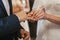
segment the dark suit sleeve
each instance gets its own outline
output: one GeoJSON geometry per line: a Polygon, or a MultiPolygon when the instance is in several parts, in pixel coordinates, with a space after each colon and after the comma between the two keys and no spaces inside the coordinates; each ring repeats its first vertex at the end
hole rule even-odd
{"type": "Polygon", "coordinates": [[[20,25],[20,23],[16,15],[5,16],[7,15],[3,8],[4,7],[0,5],[0,38],[8,36],[14,34],[21,29],[23,29],[20,25]]]}
{"type": "Polygon", "coordinates": [[[1,37],[12,34],[16,32],[18,30],[22,28],[23,27],[20,27],[19,21],[17,17],[14,15],[12,15],[4,18],[0,18],[0,37],[1,37]]]}

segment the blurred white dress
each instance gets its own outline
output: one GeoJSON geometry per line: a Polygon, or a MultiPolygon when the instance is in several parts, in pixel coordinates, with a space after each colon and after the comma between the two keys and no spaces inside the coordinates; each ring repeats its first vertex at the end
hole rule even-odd
{"type": "MultiPolygon", "coordinates": [[[[60,25],[56,24],[53,23],[46,20],[39,20],[37,26],[37,36],[36,40],[60,40],[60,25]]],[[[60,16],[60,0],[35,0],[32,10],[36,10],[43,6],[45,7],[46,11],[47,12],[51,14],[56,16],[60,16]]]]}

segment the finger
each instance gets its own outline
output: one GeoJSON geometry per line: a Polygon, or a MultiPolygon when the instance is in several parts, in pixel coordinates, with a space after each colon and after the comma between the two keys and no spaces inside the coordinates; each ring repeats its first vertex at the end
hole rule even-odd
{"type": "Polygon", "coordinates": [[[27,16],[27,20],[30,20],[32,16],[33,15],[29,14],[27,16]]]}
{"type": "Polygon", "coordinates": [[[44,11],[42,7],[40,10],[39,10],[35,13],[33,14],[35,14],[34,17],[34,21],[37,21],[41,15],[44,15],[44,11]]]}
{"type": "Polygon", "coordinates": [[[40,17],[45,14],[43,13],[40,14],[36,16],[39,17],[40,17]]]}
{"type": "Polygon", "coordinates": [[[30,12],[27,16],[29,17],[33,15],[31,14],[30,12]]]}
{"type": "Polygon", "coordinates": [[[41,8],[39,9],[34,12],[34,16],[38,15],[42,12],[43,8],[41,8]]]}
{"type": "Polygon", "coordinates": [[[35,17],[31,17],[31,19],[29,20],[35,21],[36,20],[35,17]]]}
{"type": "Polygon", "coordinates": [[[35,21],[37,21],[41,19],[43,19],[44,15],[42,13],[40,16],[39,14],[36,18],[35,16],[35,21]]]}
{"type": "Polygon", "coordinates": [[[26,31],[25,32],[25,37],[22,39],[26,40],[29,39],[30,35],[30,33],[26,31]]]}
{"type": "Polygon", "coordinates": [[[44,15],[45,15],[45,13],[43,9],[40,14],[37,15],[37,17],[44,15]]]}
{"type": "Polygon", "coordinates": [[[42,9],[38,11],[36,15],[36,16],[40,15],[43,11],[44,13],[43,9],[42,9]]]}
{"type": "Polygon", "coordinates": [[[27,20],[30,20],[31,18],[31,16],[27,16],[27,20]]]}
{"type": "Polygon", "coordinates": [[[32,23],[36,21],[35,20],[34,18],[30,18],[29,21],[30,22],[32,23]]]}
{"type": "Polygon", "coordinates": [[[27,16],[28,21],[29,20],[33,20],[34,18],[32,15],[31,16],[27,16]]]}
{"type": "Polygon", "coordinates": [[[25,39],[24,37],[24,40],[28,40],[29,38],[29,37],[28,35],[25,39]]]}
{"type": "Polygon", "coordinates": [[[45,15],[45,13],[43,9],[40,14],[36,14],[36,16],[37,18],[41,16],[41,15],[45,15]]]}
{"type": "Polygon", "coordinates": [[[40,14],[41,16],[42,11],[41,11],[37,13],[36,13],[35,17],[39,16],[40,14]]]}
{"type": "Polygon", "coordinates": [[[22,38],[24,38],[24,34],[22,34],[22,38]]]}
{"type": "Polygon", "coordinates": [[[29,35],[28,35],[23,39],[25,40],[29,39],[29,35]]]}
{"type": "Polygon", "coordinates": [[[45,12],[45,8],[41,9],[45,12]]]}
{"type": "Polygon", "coordinates": [[[27,16],[27,18],[29,18],[33,16],[33,13],[29,13],[27,16]]]}
{"type": "Polygon", "coordinates": [[[24,32],[22,28],[20,32],[22,37],[23,39],[24,37],[24,32]]]}
{"type": "Polygon", "coordinates": [[[34,16],[37,14],[38,10],[36,10],[33,15],[34,16]]]}
{"type": "Polygon", "coordinates": [[[29,38],[25,39],[28,40],[29,40],[29,38]]]}
{"type": "Polygon", "coordinates": [[[39,16],[37,20],[39,20],[43,19],[44,15],[41,15],[40,18],[39,16]]]}
{"type": "Polygon", "coordinates": [[[40,14],[42,10],[40,11],[39,9],[37,14],[37,10],[36,13],[36,15],[29,18],[29,19],[34,21],[38,20],[38,18],[42,15],[44,14],[40,14]]]}
{"type": "Polygon", "coordinates": [[[33,16],[34,12],[35,11],[31,11],[27,16],[28,20],[29,19],[33,16]]]}
{"type": "Polygon", "coordinates": [[[33,10],[29,13],[32,14],[33,14],[35,10],[33,10]]]}
{"type": "Polygon", "coordinates": [[[44,14],[40,14],[36,16],[33,17],[36,19],[37,19],[42,15],[44,14]]]}

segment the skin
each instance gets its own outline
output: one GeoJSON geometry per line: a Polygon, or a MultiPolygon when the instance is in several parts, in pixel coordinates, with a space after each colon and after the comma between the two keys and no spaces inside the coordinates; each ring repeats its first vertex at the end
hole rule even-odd
{"type": "Polygon", "coordinates": [[[37,21],[43,19],[50,21],[57,24],[60,24],[60,17],[59,17],[46,13],[44,8],[41,8],[37,10],[31,12],[29,16],[31,17],[34,17],[30,20],[37,21]],[[34,16],[32,16],[32,15],[33,15],[34,16]]]}
{"type": "Polygon", "coordinates": [[[55,15],[46,14],[46,19],[54,23],[59,24],[60,24],[60,17],[54,16],[55,15]]]}
{"type": "Polygon", "coordinates": [[[29,40],[30,34],[30,33],[26,31],[25,32],[22,28],[20,32],[23,39],[24,40],[29,40]]]}

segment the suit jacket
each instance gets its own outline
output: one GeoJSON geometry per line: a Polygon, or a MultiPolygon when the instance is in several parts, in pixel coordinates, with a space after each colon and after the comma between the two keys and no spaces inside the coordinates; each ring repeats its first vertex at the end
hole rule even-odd
{"type": "Polygon", "coordinates": [[[20,25],[18,18],[14,15],[12,15],[12,6],[11,0],[9,0],[10,8],[10,13],[11,15],[9,17],[7,14],[6,10],[2,1],[3,0],[0,0],[0,40],[12,40],[14,36],[17,36],[17,32],[20,31],[18,30],[22,28],[20,25]]]}

